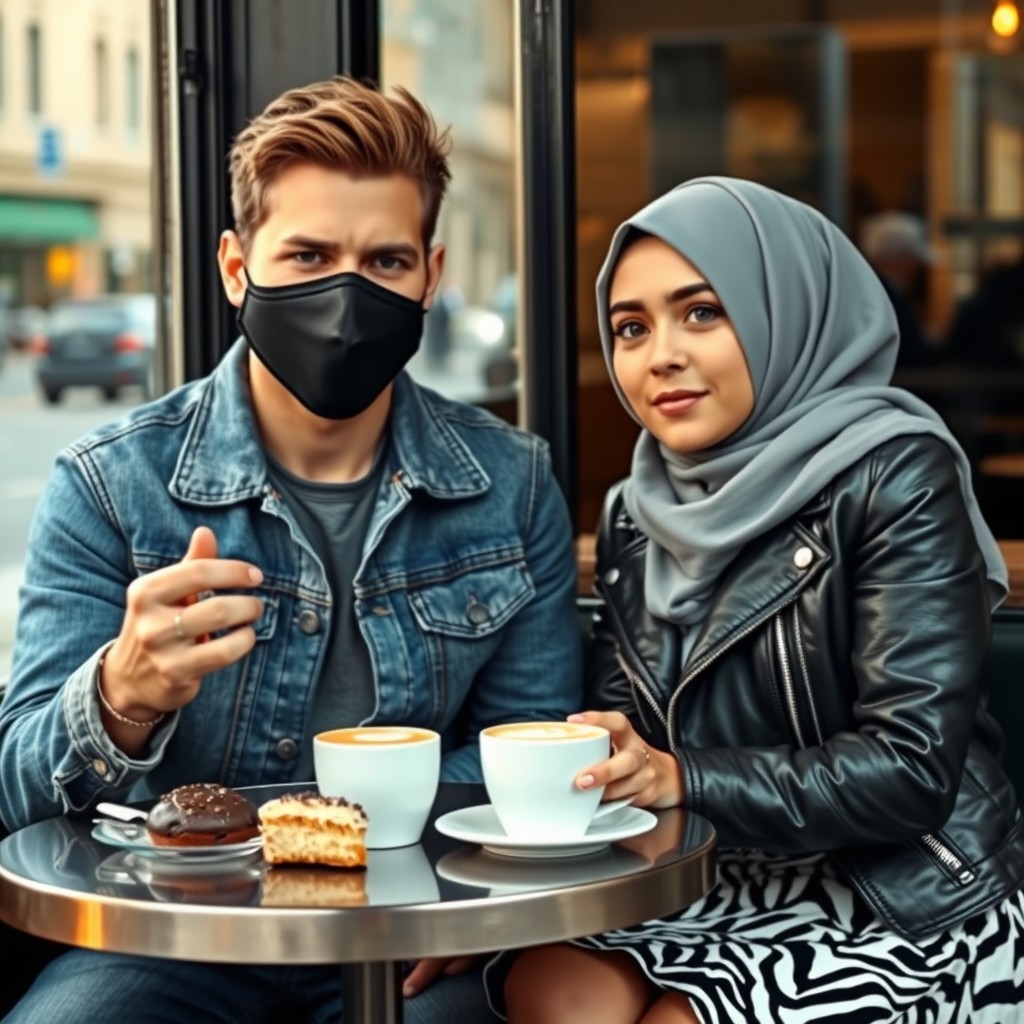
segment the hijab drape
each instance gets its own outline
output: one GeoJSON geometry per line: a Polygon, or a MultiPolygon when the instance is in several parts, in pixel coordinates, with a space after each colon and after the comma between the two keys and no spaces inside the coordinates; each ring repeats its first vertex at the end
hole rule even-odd
{"type": "Polygon", "coordinates": [[[644,596],[651,614],[690,627],[702,620],[721,574],[743,547],[793,516],[840,473],[898,434],[930,434],[947,443],[957,463],[961,489],[987,570],[992,608],[1004,599],[1009,585],[1005,563],[974,497],[967,458],[936,412],[914,396],[889,384],[897,357],[898,333],[894,310],[876,274],[842,232],[814,209],[757,184],[729,178],[701,178],[686,183],[648,205],[617,230],[597,282],[598,315],[605,358],[620,401],[633,413],[615,378],[612,362],[613,341],[608,318],[610,283],[624,243],[636,230],[660,238],[697,267],[720,299],[743,348],[754,387],[755,407],[744,425],[721,445],[685,455],[670,451],[645,429],[639,438],[624,495],[627,510],[649,539],[644,596]]]}

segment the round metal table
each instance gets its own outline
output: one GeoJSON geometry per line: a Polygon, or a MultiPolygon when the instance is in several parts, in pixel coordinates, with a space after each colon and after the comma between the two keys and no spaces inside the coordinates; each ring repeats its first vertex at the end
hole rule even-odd
{"type": "MultiPolygon", "coordinates": [[[[660,812],[654,830],[583,857],[529,861],[497,856],[437,833],[432,821],[446,811],[487,802],[482,786],[443,783],[420,845],[397,850],[369,851],[366,872],[346,872],[328,868],[268,867],[259,858],[200,870],[163,867],[93,840],[91,819],[57,818],[31,825],[0,842],[0,918],[14,927],[51,940],[92,949],[195,961],[341,965],[345,1021],[377,1024],[402,1020],[401,962],[422,957],[469,954],[548,943],[628,926],[683,909],[704,895],[715,882],[716,836],[708,821],[678,809],[660,812]]],[[[307,786],[251,787],[243,790],[255,803],[307,786]]]]}

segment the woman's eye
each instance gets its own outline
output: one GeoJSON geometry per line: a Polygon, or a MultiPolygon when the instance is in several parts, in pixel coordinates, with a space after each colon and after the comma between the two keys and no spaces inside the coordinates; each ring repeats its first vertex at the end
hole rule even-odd
{"type": "Polygon", "coordinates": [[[617,325],[613,330],[613,334],[618,337],[628,340],[634,340],[642,336],[645,330],[644,325],[637,321],[626,321],[617,325]]]}
{"type": "Polygon", "coordinates": [[[687,314],[687,319],[691,319],[695,322],[701,324],[712,323],[722,315],[723,311],[720,307],[708,304],[700,304],[691,308],[687,314]]]}

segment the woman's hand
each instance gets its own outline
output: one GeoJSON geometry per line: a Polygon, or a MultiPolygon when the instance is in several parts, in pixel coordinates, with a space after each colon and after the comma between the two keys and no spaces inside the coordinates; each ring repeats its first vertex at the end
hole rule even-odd
{"type": "Polygon", "coordinates": [[[605,785],[603,799],[607,801],[629,797],[635,806],[643,807],[666,808],[681,805],[685,797],[684,783],[679,763],[673,754],[649,748],[635,731],[626,717],[621,712],[586,712],[570,716],[568,721],[593,725],[607,729],[611,735],[613,757],[589,769],[577,777],[576,785],[582,789],[605,785]]]}

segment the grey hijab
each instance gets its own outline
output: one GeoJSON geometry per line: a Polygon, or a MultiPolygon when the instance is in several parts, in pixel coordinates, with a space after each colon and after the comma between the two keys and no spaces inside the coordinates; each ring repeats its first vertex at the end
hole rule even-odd
{"type": "Polygon", "coordinates": [[[762,186],[743,180],[711,177],[689,181],[648,205],[618,228],[597,281],[598,316],[603,347],[613,384],[626,410],[633,413],[614,376],[608,308],[611,279],[625,240],[637,230],[660,238],[699,268],[722,302],[744,350],[756,395],[753,413],[735,434],[712,448],[684,455],[666,449],[646,430],[640,434],[624,496],[626,508],[649,540],[644,588],[650,613],[686,627],[701,623],[720,575],[744,546],[793,516],[841,472],[894,435],[923,433],[942,438],[956,458],[962,492],[987,567],[992,608],[1002,601],[1008,590],[1007,571],[997,545],[977,506],[966,457],[935,411],[910,393],[888,386],[897,356],[898,332],[894,311],[877,277],[845,235],[814,209],[762,186]]]}

